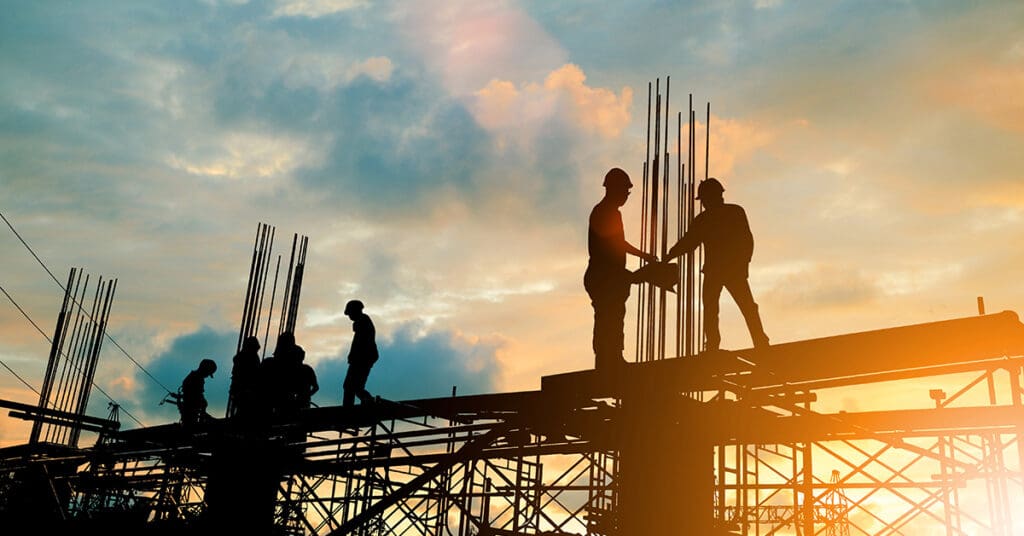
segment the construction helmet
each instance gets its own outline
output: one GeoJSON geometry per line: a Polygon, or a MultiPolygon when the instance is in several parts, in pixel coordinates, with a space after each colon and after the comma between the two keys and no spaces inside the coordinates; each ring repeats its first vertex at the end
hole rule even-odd
{"type": "Polygon", "coordinates": [[[347,314],[358,313],[362,311],[365,305],[359,300],[350,300],[345,307],[344,314],[349,315],[347,314]]]}
{"type": "Polygon", "coordinates": [[[254,336],[249,336],[244,339],[242,349],[247,350],[251,350],[255,351],[259,350],[261,346],[258,337],[254,336]]]}
{"type": "Polygon", "coordinates": [[[201,372],[212,377],[213,373],[217,370],[217,366],[215,362],[211,359],[206,358],[201,361],[198,368],[200,372],[201,372]]]}
{"type": "Polygon", "coordinates": [[[724,192],[724,188],[720,182],[715,178],[712,177],[700,182],[695,199],[704,199],[710,197],[719,197],[724,192]]]}
{"type": "Polygon", "coordinates": [[[620,168],[616,167],[608,171],[604,179],[603,186],[607,188],[608,187],[631,188],[633,185],[627,173],[620,168]]]}

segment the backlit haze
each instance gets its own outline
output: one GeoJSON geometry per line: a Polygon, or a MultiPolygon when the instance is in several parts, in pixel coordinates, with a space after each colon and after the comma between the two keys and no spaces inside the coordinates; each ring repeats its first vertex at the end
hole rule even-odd
{"type": "MultiPolygon", "coordinates": [[[[583,286],[588,212],[603,194],[601,177],[612,166],[623,167],[639,186],[644,155],[648,82],[671,75],[673,111],[692,93],[704,132],[704,103],[712,102],[710,172],[725,184],[725,200],[745,206],[756,240],[750,282],[771,340],[781,342],[974,315],[981,295],[989,312],[1024,309],[1024,29],[1024,4],[1017,2],[793,2],[786,0],[690,2],[376,2],[356,0],[207,1],[193,2],[7,2],[0,27],[0,211],[62,283],[71,267],[119,281],[108,332],[152,377],[107,340],[95,382],[133,417],[121,416],[126,428],[177,420],[173,407],[157,403],[205,356],[221,365],[207,389],[213,415],[222,416],[257,225],[276,226],[275,254],[287,256],[293,232],[310,238],[296,337],[320,377],[319,406],[339,404],[352,323],[341,313],[347,299],[360,298],[377,326],[381,357],[366,387],[390,399],[520,390],[538,389],[542,375],[592,368],[592,310],[583,286]]],[[[0,226],[0,285],[45,332],[51,334],[64,293],[5,224],[0,226]]],[[[50,344],[4,295],[0,307],[0,360],[38,390],[50,344]]],[[[722,303],[723,348],[747,348],[751,343],[740,315],[726,293],[722,303]]],[[[39,397],[7,370],[0,368],[0,398],[34,404],[39,397]]],[[[28,422],[0,417],[0,447],[28,441],[28,422]]],[[[639,245],[640,188],[623,209],[628,239],[639,245]]],[[[842,410],[877,408],[877,394],[865,388],[842,399],[842,410]]],[[[928,383],[917,390],[884,393],[929,408],[928,383]]],[[[89,414],[106,416],[108,398],[93,391],[89,414]]],[[[628,315],[626,348],[632,348],[633,314],[628,315]]]]}

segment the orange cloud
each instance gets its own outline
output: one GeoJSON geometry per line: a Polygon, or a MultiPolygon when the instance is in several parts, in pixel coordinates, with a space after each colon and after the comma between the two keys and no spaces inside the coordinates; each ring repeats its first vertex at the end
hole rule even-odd
{"type": "Polygon", "coordinates": [[[1024,65],[1020,62],[1007,65],[982,64],[978,65],[973,63],[963,66],[959,69],[942,71],[944,75],[950,72],[959,72],[964,74],[957,76],[939,76],[928,81],[931,92],[941,103],[966,109],[985,122],[1000,128],[1024,134],[1024,65]]]}
{"type": "Polygon", "coordinates": [[[610,89],[587,86],[585,73],[576,65],[566,64],[547,75],[543,84],[531,83],[518,87],[511,81],[495,79],[476,92],[471,108],[478,123],[488,130],[506,133],[517,130],[526,135],[537,130],[550,118],[561,112],[582,131],[608,138],[618,138],[630,121],[633,92],[631,88],[625,87],[618,94],[610,89]]]}
{"type": "Polygon", "coordinates": [[[543,88],[550,92],[567,96],[571,105],[570,113],[580,125],[607,137],[618,137],[630,120],[630,107],[632,103],[632,89],[628,87],[623,88],[620,95],[616,95],[614,91],[602,88],[592,88],[585,84],[586,76],[577,65],[567,64],[547,75],[543,88]]]}
{"type": "MultiPolygon", "coordinates": [[[[712,115],[710,122],[709,174],[713,176],[729,175],[737,164],[750,156],[759,149],[768,145],[776,139],[777,133],[774,129],[754,121],[728,119],[712,115]]],[[[695,125],[697,136],[697,161],[698,169],[703,168],[705,135],[708,125],[699,121],[695,125]]],[[[688,126],[683,124],[683,135],[685,139],[688,126]]]]}

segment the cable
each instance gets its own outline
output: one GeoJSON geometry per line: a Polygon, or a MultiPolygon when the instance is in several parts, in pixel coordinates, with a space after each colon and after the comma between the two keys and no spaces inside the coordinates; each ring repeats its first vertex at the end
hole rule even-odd
{"type": "MultiPolygon", "coordinates": [[[[4,288],[0,284],[0,290],[22,314],[39,332],[48,342],[52,344],[52,340],[31,318],[4,288]]],[[[143,423],[126,410],[115,400],[98,385],[94,381],[91,385],[111,402],[118,405],[124,413],[141,426],[146,427],[143,423]]],[[[40,393],[12,370],[4,364],[4,367],[10,371],[31,389],[38,394],[40,393]]],[[[61,354],[67,359],[69,359],[66,354],[61,354]]]]}
{"type": "MultiPolygon", "coordinates": [[[[65,287],[34,251],[18,232],[7,218],[0,211],[0,217],[30,253],[50,276],[53,280],[61,289],[66,291],[65,287]]],[[[116,347],[147,376],[168,393],[174,392],[166,386],[155,377],[136,360],[108,333],[103,332],[107,339],[116,347]]],[[[77,305],[81,306],[74,297],[72,297],[77,305]]],[[[89,315],[90,321],[94,319],[89,315]]]]}
{"type": "Polygon", "coordinates": [[[0,364],[19,380],[27,387],[38,395],[39,391],[30,384],[23,378],[19,375],[12,369],[2,360],[0,360],[0,364]]]}

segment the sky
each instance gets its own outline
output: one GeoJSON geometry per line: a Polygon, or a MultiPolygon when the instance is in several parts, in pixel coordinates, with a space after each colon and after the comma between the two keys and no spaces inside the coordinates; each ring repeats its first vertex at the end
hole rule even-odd
{"type": "MultiPolygon", "coordinates": [[[[263,222],[276,228],[275,255],[286,256],[293,235],[310,237],[296,336],[321,379],[317,405],[338,405],[352,325],[342,312],[348,299],[361,299],[377,327],[381,357],[366,386],[377,395],[398,399],[538,389],[542,375],[592,368],[592,309],[583,287],[588,213],[603,194],[601,179],[610,167],[622,167],[639,183],[645,156],[648,83],[671,79],[673,113],[691,93],[699,111],[711,103],[709,173],[724,182],[726,200],[744,206],[756,240],[749,280],[773,343],[975,315],[981,295],[989,312],[1024,308],[1019,272],[1024,256],[1024,4],[1013,2],[744,0],[695,2],[500,1],[378,2],[359,0],[210,0],[163,2],[8,2],[0,27],[0,210],[13,229],[1,225],[0,362],[0,399],[36,403],[50,346],[24,315],[51,334],[64,294],[42,265],[63,281],[72,266],[118,282],[107,333],[118,343],[104,343],[88,413],[104,417],[111,398],[120,404],[125,427],[171,423],[178,415],[160,399],[206,356],[221,366],[206,388],[214,414],[223,411],[257,226],[263,222]]],[[[726,295],[722,307],[723,348],[745,348],[751,344],[739,313],[726,295]]],[[[627,239],[640,243],[640,198],[638,187],[623,210],[627,239]]],[[[28,423],[0,418],[0,447],[27,441],[28,423]]],[[[884,391],[927,408],[933,402],[921,391],[884,391]]],[[[842,397],[844,409],[871,409],[871,396],[842,397]]]]}

